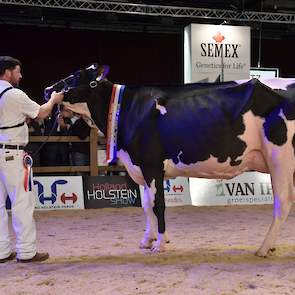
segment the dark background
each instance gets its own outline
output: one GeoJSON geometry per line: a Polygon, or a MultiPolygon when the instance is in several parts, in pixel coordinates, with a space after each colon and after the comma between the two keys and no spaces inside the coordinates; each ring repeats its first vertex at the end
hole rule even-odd
{"type": "Polygon", "coordinates": [[[48,86],[76,70],[95,62],[109,65],[111,69],[108,77],[111,81],[126,84],[182,83],[182,36],[177,34],[146,33],[140,32],[106,32],[89,30],[50,28],[43,28],[31,26],[1,25],[1,38],[0,55],[8,55],[21,59],[23,78],[21,86],[33,99],[39,99],[43,94],[44,87],[48,86]]]}
{"type": "MultiPolygon", "coordinates": [[[[35,7],[0,5],[0,55],[9,55],[20,59],[23,64],[22,68],[23,78],[20,86],[33,100],[43,103],[43,89],[78,69],[83,68],[94,62],[110,65],[110,71],[108,78],[113,82],[124,84],[183,84],[183,28],[191,22],[204,23],[205,19],[195,20],[166,17],[131,16],[110,13],[99,13],[80,11],[47,9],[35,7]]],[[[294,57],[295,47],[295,25],[269,24],[232,22],[231,25],[245,25],[251,27],[251,66],[256,67],[259,60],[259,50],[261,50],[260,59],[260,67],[279,67],[281,77],[295,77],[294,57]]],[[[237,0],[215,1],[174,1],[174,5],[197,5],[212,8],[239,9],[254,10],[258,11],[262,9],[272,12],[285,12],[277,10],[292,8],[295,1],[276,1],[282,5],[286,5],[280,7],[271,0],[263,1],[237,0]]],[[[220,24],[220,20],[207,20],[205,23],[220,24]]],[[[165,1],[157,1],[164,5],[165,1]]]]}

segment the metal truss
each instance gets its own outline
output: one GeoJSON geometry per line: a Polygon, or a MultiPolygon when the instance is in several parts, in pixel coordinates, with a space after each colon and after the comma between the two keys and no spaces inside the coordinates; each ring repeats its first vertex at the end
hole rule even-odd
{"type": "Polygon", "coordinates": [[[134,15],[163,16],[179,18],[200,19],[209,19],[235,21],[285,24],[295,24],[295,14],[285,13],[274,13],[250,11],[239,11],[215,9],[209,9],[190,7],[164,6],[165,5],[151,5],[131,3],[126,3],[111,1],[101,1],[69,0],[0,0],[0,4],[4,4],[28,6],[33,6],[37,7],[61,9],[78,10],[97,12],[116,13],[134,15]]]}

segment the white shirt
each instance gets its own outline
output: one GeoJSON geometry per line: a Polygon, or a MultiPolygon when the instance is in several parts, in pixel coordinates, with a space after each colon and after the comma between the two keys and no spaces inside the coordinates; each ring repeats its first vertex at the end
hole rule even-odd
{"type": "MultiPolygon", "coordinates": [[[[13,126],[23,122],[29,117],[33,119],[37,117],[40,107],[37,103],[30,99],[21,89],[13,88],[4,93],[0,99],[0,127],[13,126]]],[[[0,143],[6,144],[19,145],[25,145],[28,143],[29,137],[28,127],[26,123],[23,125],[18,127],[6,129],[0,129],[0,143]]],[[[7,88],[12,86],[10,83],[4,80],[0,80],[0,93],[7,88]]]]}

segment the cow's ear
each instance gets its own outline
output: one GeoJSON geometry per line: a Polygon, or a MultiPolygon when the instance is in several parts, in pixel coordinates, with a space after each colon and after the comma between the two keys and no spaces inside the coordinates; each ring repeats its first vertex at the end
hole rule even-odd
{"type": "Polygon", "coordinates": [[[109,66],[107,65],[99,65],[97,71],[97,76],[96,80],[99,81],[103,80],[107,75],[109,71],[109,66]]]}

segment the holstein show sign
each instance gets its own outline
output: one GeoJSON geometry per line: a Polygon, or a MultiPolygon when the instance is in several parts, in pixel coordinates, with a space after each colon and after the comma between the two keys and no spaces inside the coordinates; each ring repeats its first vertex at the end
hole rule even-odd
{"type": "Polygon", "coordinates": [[[250,27],[240,26],[217,25],[195,24],[191,24],[185,28],[184,37],[184,75],[185,83],[189,83],[201,81],[208,82],[213,82],[217,80],[224,81],[243,79],[249,79],[250,75],[250,27]]]}
{"type": "Polygon", "coordinates": [[[85,208],[88,209],[110,207],[114,207],[141,206],[141,202],[139,186],[128,176],[85,176],[83,178],[84,194],[84,198],[85,208]]]}

